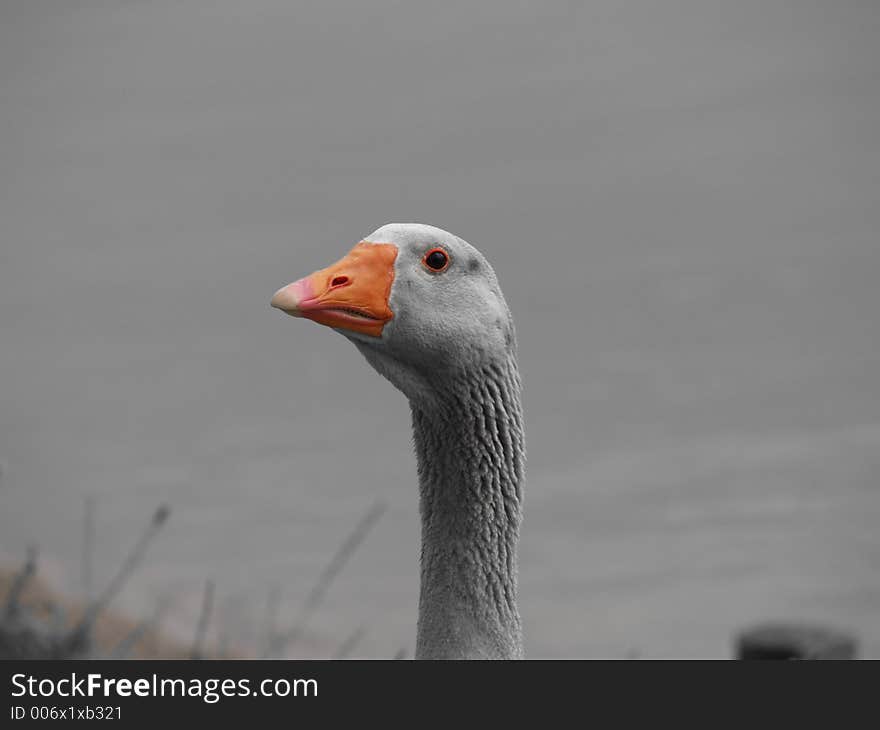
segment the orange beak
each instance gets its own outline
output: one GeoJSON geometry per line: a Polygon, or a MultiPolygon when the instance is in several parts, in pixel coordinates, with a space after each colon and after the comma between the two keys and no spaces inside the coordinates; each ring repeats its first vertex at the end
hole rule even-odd
{"type": "Polygon", "coordinates": [[[393,244],[360,242],[339,262],[290,284],[277,291],[272,298],[271,305],[293,316],[307,318],[324,325],[378,337],[382,332],[384,326],[393,316],[388,300],[394,277],[394,265],[398,248],[393,244]]]}

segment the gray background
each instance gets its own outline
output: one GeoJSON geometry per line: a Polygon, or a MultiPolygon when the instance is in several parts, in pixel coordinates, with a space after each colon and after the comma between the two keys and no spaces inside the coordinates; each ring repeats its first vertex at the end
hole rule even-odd
{"type": "Polygon", "coordinates": [[[205,577],[217,579],[222,620],[244,645],[254,637],[269,585],[282,587],[282,617],[290,620],[325,561],[368,505],[379,496],[391,507],[331,590],[303,652],[324,655],[358,624],[369,631],[358,654],[383,657],[413,643],[417,593],[418,523],[407,405],[340,336],[268,309],[274,289],[336,259],[360,238],[387,221],[416,220],[448,228],[480,248],[493,262],[517,322],[526,395],[529,477],[521,556],[521,603],[531,656],[728,656],[730,633],[755,618],[819,618],[858,630],[868,653],[880,654],[880,414],[878,398],[880,275],[880,9],[876,2],[443,2],[3,2],[0,6],[0,396],[0,550],[17,561],[30,541],[40,542],[50,575],[76,589],[83,495],[98,495],[99,575],[106,579],[160,500],[175,510],[165,532],[119,600],[121,608],[147,614],[161,594],[175,597],[169,627],[191,633],[205,577]]]}

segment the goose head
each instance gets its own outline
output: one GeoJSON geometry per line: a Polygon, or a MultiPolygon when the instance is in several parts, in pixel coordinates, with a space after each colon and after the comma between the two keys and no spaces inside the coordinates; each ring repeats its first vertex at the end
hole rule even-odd
{"type": "Polygon", "coordinates": [[[277,290],[270,305],[294,317],[305,318],[331,328],[348,338],[376,370],[413,401],[426,404],[442,398],[451,380],[459,380],[494,361],[514,355],[516,345],[512,319],[493,270],[482,254],[462,239],[433,225],[396,223],[383,226],[355,245],[341,260],[277,290]]]}

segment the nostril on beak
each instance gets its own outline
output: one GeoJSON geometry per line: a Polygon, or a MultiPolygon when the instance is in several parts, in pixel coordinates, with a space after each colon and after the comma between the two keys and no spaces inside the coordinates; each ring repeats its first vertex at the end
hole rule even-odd
{"type": "Polygon", "coordinates": [[[343,286],[349,282],[349,277],[345,276],[338,276],[333,278],[330,285],[333,287],[343,286]]]}

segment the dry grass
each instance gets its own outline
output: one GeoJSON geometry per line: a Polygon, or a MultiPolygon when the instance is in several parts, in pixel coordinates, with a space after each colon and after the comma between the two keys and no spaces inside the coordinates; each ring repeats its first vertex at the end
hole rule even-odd
{"type": "MultiPolygon", "coordinates": [[[[19,597],[19,616],[0,620],[0,634],[7,636],[10,647],[17,641],[21,648],[40,646],[52,652],[54,647],[63,651],[65,643],[63,637],[68,636],[86,615],[84,603],[64,595],[52,588],[37,575],[27,581],[19,597]],[[27,640],[25,633],[34,633],[36,640],[27,640]]],[[[93,626],[89,648],[84,654],[92,656],[110,656],[128,639],[134,639],[126,656],[133,658],[187,658],[191,648],[164,635],[158,627],[149,625],[149,620],[141,622],[109,609],[98,614],[93,626]]],[[[21,567],[0,566],[0,596],[6,597],[21,567]]]]}
{"type": "MultiPolygon", "coordinates": [[[[161,630],[162,606],[150,618],[138,620],[109,609],[111,602],[136,570],[149,546],[169,517],[171,511],[165,506],[158,507],[142,533],[105,587],[94,596],[92,589],[92,571],[95,524],[94,500],[86,499],[82,575],[85,598],[72,598],[50,586],[40,577],[37,552],[32,548],[20,566],[0,566],[0,658],[64,659],[85,658],[234,658],[248,656],[239,647],[229,647],[226,634],[221,631],[217,645],[209,645],[206,640],[215,605],[215,583],[209,579],[205,584],[201,611],[192,642],[177,641],[161,630]]],[[[377,502],[367,510],[318,576],[290,628],[284,631],[277,630],[280,593],[276,590],[270,591],[261,639],[264,646],[254,649],[257,656],[285,656],[295,644],[308,642],[307,624],[317,611],[332,584],[386,509],[385,503],[377,502]]],[[[332,656],[345,659],[354,653],[367,632],[365,626],[360,626],[338,644],[332,656]]]]}

